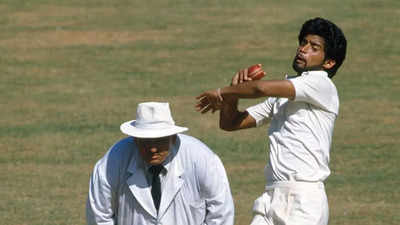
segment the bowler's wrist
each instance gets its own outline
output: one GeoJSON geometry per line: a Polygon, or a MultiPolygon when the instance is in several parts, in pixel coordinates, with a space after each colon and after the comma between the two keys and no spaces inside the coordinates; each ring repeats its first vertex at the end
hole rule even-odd
{"type": "Polygon", "coordinates": [[[238,98],[237,97],[230,95],[226,94],[226,92],[225,88],[218,88],[217,91],[218,98],[220,99],[223,104],[229,104],[227,105],[236,104],[238,100],[238,98]]]}

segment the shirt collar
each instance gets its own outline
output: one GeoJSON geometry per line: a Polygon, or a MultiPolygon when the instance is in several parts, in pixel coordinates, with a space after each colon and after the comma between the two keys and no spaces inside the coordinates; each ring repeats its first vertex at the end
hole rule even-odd
{"type": "MultiPolygon", "coordinates": [[[[322,70],[317,70],[319,71],[309,71],[301,72],[303,73],[299,76],[317,75],[326,76],[328,77],[328,73],[327,72],[322,70]]],[[[295,78],[293,77],[298,77],[298,75],[292,75],[294,76],[286,74],[285,77],[286,79],[295,78]]]]}
{"type": "Polygon", "coordinates": [[[328,73],[326,71],[320,70],[318,71],[306,71],[301,74],[301,76],[313,75],[317,75],[328,76],[328,73]]]}

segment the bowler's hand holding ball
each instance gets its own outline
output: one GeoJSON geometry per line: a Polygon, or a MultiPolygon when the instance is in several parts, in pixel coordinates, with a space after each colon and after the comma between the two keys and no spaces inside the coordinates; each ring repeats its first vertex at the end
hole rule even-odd
{"type": "Polygon", "coordinates": [[[252,79],[250,80],[259,80],[265,76],[265,72],[262,69],[262,65],[260,64],[256,64],[251,66],[248,68],[248,77],[252,79]]]}
{"type": "Polygon", "coordinates": [[[240,83],[251,81],[258,80],[262,79],[266,74],[263,70],[262,68],[262,64],[256,64],[246,68],[248,69],[243,69],[239,70],[232,79],[231,86],[234,86],[240,83]]]}

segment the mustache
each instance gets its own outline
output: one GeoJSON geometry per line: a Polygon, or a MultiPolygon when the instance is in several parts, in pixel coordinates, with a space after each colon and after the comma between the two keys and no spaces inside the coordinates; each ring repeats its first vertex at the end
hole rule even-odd
{"type": "Polygon", "coordinates": [[[299,59],[305,61],[305,57],[300,53],[297,53],[295,57],[295,59],[299,59]]]}

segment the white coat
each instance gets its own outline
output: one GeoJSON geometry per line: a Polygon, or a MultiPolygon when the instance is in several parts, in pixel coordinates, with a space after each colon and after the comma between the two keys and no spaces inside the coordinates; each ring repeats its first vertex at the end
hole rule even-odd
{"type": "Polygon", "coordinates": [[[171,159],[167,166],[168,170],[163,185],[159,212],[156,211],[151,194],[151,186],[146,178],[142,160],[132,137],[125,138],[111,147],[104,157],[97,162],[90,180],[90,185],[86,210],[88,224],[117,225],[148,225],[153,224],[176,225],[198,225],[202,224],[213,225],[232,225],[234,221],[234,207],[231,193],[225,170],[218,156],[211,151],[207,146],[200,141],[192,137],[180,134],[175,145],[170,151],[171,159]]]}

